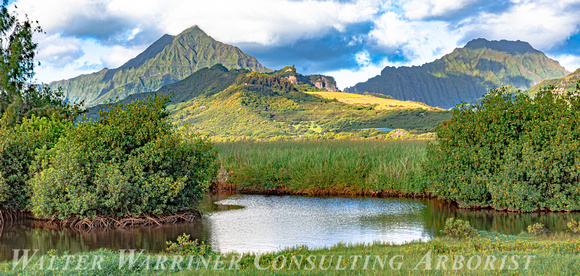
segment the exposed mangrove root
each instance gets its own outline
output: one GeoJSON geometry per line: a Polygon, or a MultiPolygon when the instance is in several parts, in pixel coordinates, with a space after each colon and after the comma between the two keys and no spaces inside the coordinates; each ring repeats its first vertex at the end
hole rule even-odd
{"type": "Polygon", "coordinates": [[[3,209],[0,208],[0,225],[2,225],[6,223],[9,223],[24,219],[26,219],[30,217],[30,213],[26,211],[21,210],[3,209]]]}
{"type": "Polygon", "coordinates": [[[169,223],[190,222],[197,218],[201,217],[201,211],[193,210],[176,213],[156,214],[147,214],[137,217],[108,217],[86,218],[55,219],[39,220],[41,223],[40,227],[57,228],[69,228],[81,231],[91,231],[95,229],[103,229],[120,228],[144,226],[159,225],[169,223]]]}

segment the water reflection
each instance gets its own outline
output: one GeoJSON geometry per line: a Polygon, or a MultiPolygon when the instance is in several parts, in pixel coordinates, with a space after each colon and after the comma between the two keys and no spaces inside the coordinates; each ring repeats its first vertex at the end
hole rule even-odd
{"type": "Polygon", "coordinates": [[[221,251],[262,252],[298,245],[307,245],[314,248],[334,245],[340,242],[349,243],[369,243],[375,241],[381,241],[398,243],[420,239],[427,240],[436,235],[443,227],[445,219],[452,217],[468,220],[478,229],[511,234],[518,234],[526,229],[528,225],[538,222],[544,223],[552,230],[566,230],[566,222],[573,218],[580,221],[580,213],[547,213],[519,214],[488,211],[469,211],[457,209],[454,205],[434,200],[403,199],[279,196],[218,194],[206,197],[201,207],[208,212],[207,216],[192,223],[172,224],[154,227],[146,227],[86,232],[80,232],[68,229],[64,230],[44,229],[30,221],[26,221],[0,226],[0,260],[12,259],[13,249],[39,249],[42,254],[52,249],[62,252],[67,251],[71,253],[93,250],[98,248],[127,249],[144,249],[150,252],[158,252],[164,250],[166,241],[175,239],[184,232],[195,238],[205,240],[221,251]]]}
{"type": "Polygon", "coordinates": [[[235,195],[217,203],[244,206],[243,209],[214,213],[206,223],[210,230],[210,243],[222,251],[253,252],[265,252],[297,245],[305,245],[316,248],[333,245],[340,242],[349,243],[370,243],[374,241],[386,241],[397,243],[419,239],[428,239],[432,236],[430,229],[426,229],[422,213],[426,206],[423,202],[417,200],[403,199],[355,198],[331,198],[284,196],[244,195],[235,195]]]}

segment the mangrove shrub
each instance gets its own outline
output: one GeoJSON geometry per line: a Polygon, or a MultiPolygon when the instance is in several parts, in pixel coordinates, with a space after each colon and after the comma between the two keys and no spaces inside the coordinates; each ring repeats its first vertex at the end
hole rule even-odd
{"type": "Polygon", "coordinates": [[[0,128],[0,207],[5,209],[22,210],[26,210],[29,204],[30,192],[26,184],[31,177],[32,172],[28,171],[35,158],[35,152],[39,149],[49,149],[53,147],[59,139],[75,126],[71,121],[60,119],[55,115],[51,117],[41,117],[33,116],[30,118],[23,119],[22,123],[11,128],[0,128]]]}
{"type": "Polygon", "coordinates": [[[98,120],[81,122],[78,126],[52,148],[39,153],[39,165],[35,168],[38,172],[31,181],[32,193],[32,211],[36,217],[65,219],[70,217],[89,218],[104,216],[138,216],[146,214],[159,214],[193,209],[216,171],[215,161],[217,157],[212,144],[205,138],[182,132],[176,132],[167,120],[168,114],[164,108],[169,100],[167,96],[156,96],[126,104],[111,104],[101,111],[98,120]]]}
{"type": "Polygon", "coordinates": [[[432,188],[432,192],[442,198],[456,201],[465,206],[490,206],[494,208],[526,211],[545,210],[580,210],[580,99],[579,92],[561,94],[546,88],[533,97],[521,92],[515,93],[508,93],[505,88],[493,89],[483,97],[481,103],[472,105],[462,104],[452,109],[452,118],[442,123],[436,128],[437,142],[428,145],[426,161],[424,167],[427,182],[432,188]]]}

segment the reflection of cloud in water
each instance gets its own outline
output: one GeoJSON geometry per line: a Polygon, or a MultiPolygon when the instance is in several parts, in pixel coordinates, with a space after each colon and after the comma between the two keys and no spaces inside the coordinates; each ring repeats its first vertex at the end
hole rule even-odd
{"type": "Polygon", "coordinates": [[[286,196],[236,195],[216,203],[220,204],[240,205],[246,208],[214,213],[204,222],[210,233],[212,245],[221,251],[256,252],[264,252],[297,245],[307,245],[311,247],[331,246],[340,242],[347,243],[370,243],[377,241],[400,243],[407,241],[430,238],[421,213],[426,206],[420,200],[367,198],[329,198],[286,196]]]}

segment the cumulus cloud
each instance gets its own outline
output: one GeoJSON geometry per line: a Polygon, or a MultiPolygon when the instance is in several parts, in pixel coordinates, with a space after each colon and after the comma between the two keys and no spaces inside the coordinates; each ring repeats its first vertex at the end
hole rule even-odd
{"type": "Polygon", "coordinates": [[[47,32],[58,31],[77,37],[89,36],[119,42],[132,36],[132,31],[138,27],[152,35],[159,36],[164,33],[176,34],[189,27],[196,24],[217,38],[229,43],[244,42],[254,42],[264,44],[270,44],[302,37],[315,36],[332,28],[340,30],[349,24],[366,20],[374,14],[381,5],[381,0],[363,0],[347,2],[323,1],[258,0],[238,1],[225,0],[203,1],[192,1],[170,0],[163,1],[149,0],[55,0],[51,1],[33,0],[19,0],[16,4],[33,18],[38,19],[47,32]]]}
{"type": "Polygon", "coordinates": [[[375,22],[375,26],[373,30],[369,32],[369,38],[376,43],[377,47],[381,48],[386,52],[395,52],[404,56],[410,65],[419,65],[433,60],[438,57],[451,51],[457,46],[459,41],[463,35],[461,29],[456,29],[443,21],[410,21],[393,12],[388,12],[381,15],[375,22]]]}
{"type": "Polygon", "coordinates": [[[476,2],[476,0],[455,0],[451,1],[447,0],[412,0],[410,1],[406,1],[403,5],[403,9],[405,12],[405,17],[412,20],[419,20],[427,18],[439,17],[443,17],[449,14],[465,8],[471,4],[476,2]]]}
{"type": "Polygon", "coordinates": [[[49,65],[57,67],[62,67],[81,57],[84,53],[81,47],[82,43],[81,39],[68,37],[64,38],[59,34],[41,35],[38,41],[39,45],[37,57],[40,61],[49,65]]]}
{"type": "Polygon", "coordinates": [[[500,13],[481,13],[479,16],[466,19],[460,23],[466,31],[467,37],[483,37],[497,40],[501,39],[518,40],[522,40],[528,42],[535,47],[544,50],[548,50],[567,40],[570,36],[578,32],[578,27],[580,24],[580,18],[577,12],[580,8],[580,1],[559,1],[539,0],[541,1],[518,0],[508,9],[500,13]]]}
{"type": "Polygon", "coordinates": [[[576,55],[566,54],[561,54],[563,55],[559,55],[551,57],[551,55],[548,55],[552,58],[558,61],[559,61],[560,65],[561,65],[569,71],[572,72],[580,68],[580,56],[576,55]]]}
{"type": "Polygon", "coordinates": [[[101,59],[103,65],[108,68],[116,68],[120,66],[126,62],[130,59],[136,57],[143,50],[139,48],[128,48],[120,46],[114,46],[109,50],[110,52],[102,56],[101,59]]]}
{"type": "Polygon", "coordinates": [[[580,10],[580,0],[522,0],[500,1],[466,0],[449,1],[441,0],[257,0],[236,1],[232,0],[188,0],[15,0],[20,12],[39,22],[48,35],[39,36],[39,59],[44,65],[39,68],[39,75],[46,81],[74,76],[99,67],[116,68],[139,53],[165,33],[175,35],[196,24],[216,40],[240,47],[243,51],[256,57],[263,64],[274,69],[293,64],[304,73],[335,73],[341,87],[349,86],[378,74],[384,66],[417,65],[432,61],[475,38],[522,40],[543,51],[551,52],[567,66],[576,66],[578,53],[562,50],[572,38],[578,40],[580,18],[575,11],[580,10]]]}

